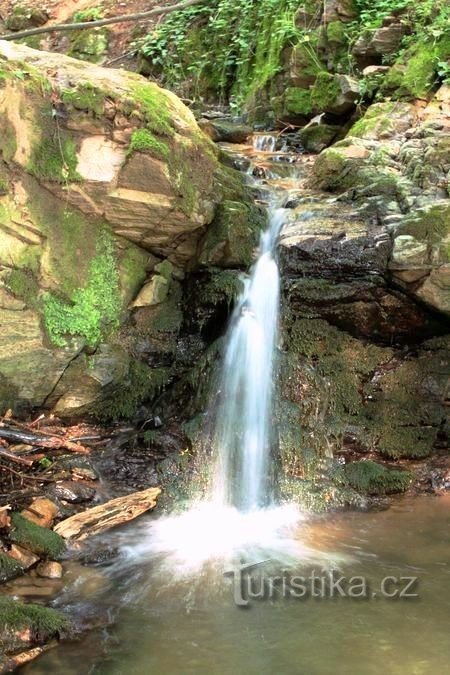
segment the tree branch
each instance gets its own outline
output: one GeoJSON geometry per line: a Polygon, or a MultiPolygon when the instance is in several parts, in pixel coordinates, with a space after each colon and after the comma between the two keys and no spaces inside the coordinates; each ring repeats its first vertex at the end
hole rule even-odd
{"type": "Polygon", "coordinates": [[[180,11],[195,5],[204,4],[206,0],[186,0],[176,4],[164,7],[156,7],[149,11],[126,15],[122,15],[98,20],[75,23],[57,24],[49,26],[44,26],[8,34],[0,35],[0,39],[10,41],[51,32],[59,32],[79,30],[99,27],[116,23],[135,22],[149,18],[157,15],[169,13],[175,11],[180,11]]]}

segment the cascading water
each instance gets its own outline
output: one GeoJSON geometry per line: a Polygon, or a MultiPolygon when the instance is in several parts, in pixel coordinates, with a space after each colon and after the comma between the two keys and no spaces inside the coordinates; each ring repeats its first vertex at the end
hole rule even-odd
{"type": "Polygon", "coordinates": [[[258,259],[238,301],[231,321],[221,380],[221,388],[213,446],[217,456],[213,485],[213,500],[223,505],[232,506],[244,511],[253,510],[267,504],[269,488],[268,483],[271,437],[271,423],[274,353],[278,329],[279,287],[279,273],[276,258],[276,242],[286,213],[283,209],[272,206],[269,210],[269,228],[262,234],[258,259]]]}

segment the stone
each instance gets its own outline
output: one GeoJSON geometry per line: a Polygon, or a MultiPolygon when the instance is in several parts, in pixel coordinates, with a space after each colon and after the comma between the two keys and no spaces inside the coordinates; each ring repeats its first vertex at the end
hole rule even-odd
{"type": "Polygon", "coordinates": [[[215,142],[241,143],[245,143],[248,138],[252,135],[253,131],[250,126],[228,119],[215,119],[211,120],[200,120],[199,123],[200,128],[215,142]]]}
{"type": "Polygon", "coordinates": [[[391,267],[413,266],[413,267],[426,265],[428,262],[428,247],[426,243],[420,242],[410,235],[402,235],[395,238],[392,254],[392,260],[393,264],[391,267]]]}
{"type": "Polygon", "coordinates": [[[297,135],[298,139],[306,151],[319,153],[331,144],[339,131],[339,127],[321,122],[321,116],[318,116],[318,118],[314,118],[311,122],[300,130],[297,135]]]}
{"type": "Polygon", "coordinates": [[[393,23],[390,25],[379,28],[372,32],[362,33],[353,46],[352,53],[355,57],[359,66],[362,67],[372,64],[384,55],[396,53],[400,46],[401,42],[408,30],[407,25],[400,23],[393,23]]]}
{"type": "Polygon", "coordinates": [[[24,548],[16,544],[13,544],[8,552],[8,555],[20,563],[24,569],[29,569],[34,565],[40,560],[39,556],[24,548]]]}
{"type": "Polygon", "coordinates": [[[63,576],[63,569],[62,565],[58,562],[54,561],[46,561],[39,564],[36,569],[37,575],[42,578],[51,579],[61,579],[63,576]]]}
{"type": "Polygon", "coordinates": [[[151,281],[144,285],[136,298],[131,305],[132,308],[151,306],[159,304],[165,301],[167,297],[169,288],[169,283],[167,279],[160,275],[154,275],[151,280],[151,281]]]}
{"type": "Polygon", "coordinates": [[[47,494],[55,498],[74,504],[90,501],[95,497],[96,491],[94,488],[90,486],[77,481],[57,481],[52,487],[47,490],[47,494]]]}
{"type": "Polygon", "coordinates": [[[450,316],[450,264],[445,264],[436,269],[432,270],[430,274],[422,285],[416,292],[419,298],[437,310],[450,316]]]}
{"type": "Polygon", "coordinates": [[[58,507],[50,499],[43,497],[39,497],[33,501],[30,506],[21,512],[26,519],[40,526],[49,528],[52,527],[54,520],[58,513],[58,507]]]}

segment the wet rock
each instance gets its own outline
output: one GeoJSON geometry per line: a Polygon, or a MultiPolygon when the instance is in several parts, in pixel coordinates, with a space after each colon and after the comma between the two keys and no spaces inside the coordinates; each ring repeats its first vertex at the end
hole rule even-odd
{"type": "Polygon", "coordinates": [[[40,577],[50,579],[61,579],[63,575],[63,568],[61,564],[55,561],[47,561],[39,564],[36,569],[37,575],[40,577]]]}
{"type": "Polygon", "coordinates": [[[200,120],[199,123],[200,128],[215,142],[244,143],[253,132],[252,128],[244,124],[227,119],[216,119],[212,120],[200,120]]]}
{"type": "Polygon", "coordinates": [[[91,501],[96,496],[96,490],[92,487],[79,482],[71,481],[61,481],[52,486],[46,493],[51,496],[64,501],[75,504],[91,501]]]}
{"type": "Polygon", "coordinates": [[[49,528],[52,527],[54,520],[58,513],[58,508],[49,498],[41,497],[34,500],[28,508],[22,511],[22,515],[28,520],[40,526],[49,528]]]}
{"type": "Polygon", "coordinates": [[[80,478],[87,480],[96,481],[99,477],[98,473],[92,462],[89,458],[73,454],[58,457],[58,468],[67,469],[74,475],[80,478]]]}
{"type": "Polygon", "coordinates": [[[311,122],[300,130],[297,135],[300,143],[304,149],[310,152],[320,153],[322,150],[330,145],[339,131],[339,127],[329,124],[323,123],[321,117],[311,120],[311,122]]]}

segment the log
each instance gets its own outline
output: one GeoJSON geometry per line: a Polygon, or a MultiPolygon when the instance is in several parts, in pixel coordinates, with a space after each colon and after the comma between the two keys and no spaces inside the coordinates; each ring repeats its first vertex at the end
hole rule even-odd
{"type": "Polygon", "coordinates": [[[17,669],[34,660],[44,653],[53,648],[57,645],[57,642],[53,640],[49,644],[33,648],[13,656],[5,657],[5,660],[0,662],[0,675],[13,672],[17,669]]]}
{"type": "Polygon", "coordinates": [[[110,25],[116,23],[135,22],[148,19],[158,15],[165,14],[175,11],[180,11],[199,4],[205,4],[205,0],[187,0],[168,6],[159,6],[148,11],[125,15],[121,15],[97,20],[74,23],[58,24],[24,30],[19,32],[11,33],[0,35],[0,39],[12,41],[26,37],[52,32],[58,32],[88,29],[110,25]]]}
{"type": "Polygon", "coordinates": [[[77,541],[82,541],[90,537],[127,522],[155,507],[158,495],[162,492],[160,488],[150,488],[145,490],[111,500],[106,503],[70,517],[56,525],[54,531],[66,540],[77,541]]]}
{"type": "Polygon", "coordinates": [[[74,452],[82,454],[89,454],[90,450],[78,443],[67,440],[61,437],[32,433],[8,428],[0,427],[0,437],[14,443],[24,443],[29,445],[51,449],[64,449],[70,452],[74,452]]]}

